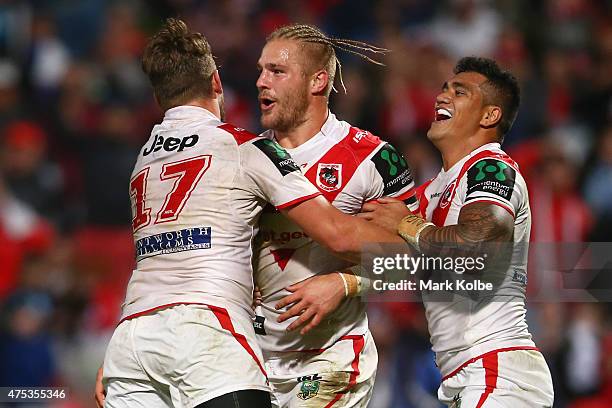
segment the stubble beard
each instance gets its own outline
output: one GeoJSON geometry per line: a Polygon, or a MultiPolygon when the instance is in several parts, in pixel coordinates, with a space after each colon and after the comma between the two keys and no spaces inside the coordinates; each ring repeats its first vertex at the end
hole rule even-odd
{"type": "Polygon", "coordinates": [[[286,98],[286,101],[281,105],[277,99],[276,115],[268,115],[262,114],[261,119],[261,123],[263,127],[277,131],[284,132],[291,131],[306,121],[305,115],[308,108],[308,102],[306,92],[302,90],[299,92],[286,98]]]}

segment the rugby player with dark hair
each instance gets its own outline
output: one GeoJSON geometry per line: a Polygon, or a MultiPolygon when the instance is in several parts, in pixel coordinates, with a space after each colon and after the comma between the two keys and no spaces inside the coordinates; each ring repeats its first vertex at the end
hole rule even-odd
{"type": "Polygon", "coordinates": [[[501,261],[501,277],[493,291],[481,291],[475,298],[454,292],[441,301],[438,293],[427,290],[422,291],[431,340],[443,378],[438,394],[440,401],[453,407],[551,407],[553,403],[553,384],[546,361],[533,342],[527,326],[525,301],[528,246],[531,224],[531,215],[526,183],[517,165],[501,148],[501,143],[516,118],[520,100],[519,86],[511,73],[501,70],[492,59],[467,57],[460,60],[455,68],[453,77],[446,81],[435,102],[435,118],[426,136],[441,152],[443,168],[436,177],[418,188],[420,204],[418,214],[408,214],[401,202],[388,199],[365,205],[362,216],[398,233],[419,253],[432,256],[455,255],[488,256],[487,264],[501,261]]]}

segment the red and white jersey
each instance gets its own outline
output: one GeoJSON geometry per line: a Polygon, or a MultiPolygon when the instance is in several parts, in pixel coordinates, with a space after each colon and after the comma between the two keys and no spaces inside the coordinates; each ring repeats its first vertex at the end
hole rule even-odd
{"type": "Polygon", "coordinates": [[[525,299],[527,260],[527,246],[530,234],[531,218],[527,187],[516,163],[503,151],[498,143],[489,143],[475,150],[446,171],[442,170],[437,177],[418,188],[421,215],[438,226],[456,225],[461,207],[477,202],[485,202],[500,206],[514,217],[514,247],[509,270],[495,294],[495,300],[487,302],[490,298],[475,300],[455,294],[443,301],[432,292],[422,291],[433,349],[436,353],[436,361],[443,375],[447,375],[468,360],[493,350],[508,348],[534,348],[525,318],[525,299]]]}
{"type": "MultiPolygon", "coordinates": [[[[320,273],[325,273],[347,268],[350,264],[336,257],[305,234],[300,227],[273,210],[264,212],[260,221],[260,233],[256,240],[258,253],[254,268],[256,282],[263,296],[263,305],[256,310],[255,328],[262,349],[268,351],[284,351],[327,348],[342,336],[349,334],[364,334],[368,327],[364,304],[357,298],[346,299],[327,320],[304,336],[297,331],[287,333],[286,328],[294,319],[281,323],[275,321],[285,310],[275,310],[275,304],[289,293],[284,288],[320,273]]],[[[301,145],[288,151],[311,183],[316,186],[326,199],[343,212],[353,214],[358,213],[364,203],[384,195],[400,198],[415,212],[418,208],[412,176],[405,160],[394,147],[368,132],[359,129],[339,120],[331,113],[318,134],[301,145]]],[[[270,140],[274,138],[273,130],[262,134],[270,140]]],[[[316,213],[311,221],[316,223],[316,213]]]]}
{"type": "Polygon", "coordinates": [[[253,277],[252,272],[252,239],[256,235],[258,217],[267,202],[280,209],[320,194],[302,174],[287,152],[276,143],[220,121],[206,109],[190,106],[180,106],[166,111],[163,122],[153,128],[150,139],[141,150],[134,169],[130,185],[137,264],[129,282],[122,314],[122,320],[168,305],[179,303],[202,303],[222,307],[252,316],[253,277]]]}

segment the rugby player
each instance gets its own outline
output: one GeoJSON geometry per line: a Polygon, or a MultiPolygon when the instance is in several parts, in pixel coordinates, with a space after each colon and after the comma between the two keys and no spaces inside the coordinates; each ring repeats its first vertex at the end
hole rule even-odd
{"type": "MultiPolygon", "coordinates": [[[[108,346],[102,372],[107,391],[105,407],[184,407],[189,408],[270,407],[270,397],[266,374],[252,324],[252,239],[257,231],[257,220],[265,204],[271,204],[331,251],[353,262],[358,261],[362,243],[375,240],[402,241],[398,236],[336,210],[303,175],[288,153],[275,142],[223,122],[223,94],[221,82],[207,41],[201,34],[190,32],[183,21],[170,19],[148,43],[143,54],[143,68],[152,83],[156,100],[165,113],[162,123],[154,127],[150,138],[138,155],[130,184],[137,265],[129,282],[120,322],[108,346]]],[[[96,393],[97,403],[103,403],[103,396],[96,393]]]]}
{"type": "Polygon", "coordinates": [[[463,254],[482,255],[486,251],[491,258],[504,258],[496,254],[509,254],[501,281],[495,291],[481,293],[475,299],[456,293],[442,302],[438,294],[428,291],[422,292],[433,348],[443,379],[437,394],[441,402],[453,407],[551,407],[553,403],[553,388],[550,372],[545,360],[534,344],[525,319],[525,303],[527,252],[531,223],[531,216],[526,183],[517,165],[501,148],[501,144],[516,118],[520,99],[519,86],[512,74],[501,70],[493,60],[473,57],[460,59],[454,70],[455,75],[446,82],[435,103],[435,117],[427,136],[442,154],[443,168],[436,177],[418,188],[420,207],[418,214],[408,214],[402,204],[390,199],[364,205],[364,216],[398,233],[417,251],[427,255],[456,252],[463,254]]]}
{"type": "MultiPolygon", "coordinates": [[[[255,325],[258,341],[262,348],[271,387],[281,407],[366,407],[370,399],[377,366],[377,351],[368,327],[365,304],[359,300],[355,274],[334,272],[351,266],[314,241],[300,226],[270,206],[260,219],[260,233],[257,240],[257,255],[254,265],[255,280],[261,292],[261,305],[257,307],[255,325]],[[302,331],[292,330],[304,324],[302,331]],[[325,323],[317,326],[326,315],[325,323]]],[[[314,26],[298,24],[279,28],[268,37],[257,64],[260,74],[257,83],[260,105],[262,126],[271,129],[262,134],[268,139],[276,141],[288,151],[310,181],[331,204],[348,214],[358,213],[365,202],[384,196],[396,197],[416,212],[418,207],[411,173],[405,160],[395,148],[372,134],[338,119],[329,109],[328,104],[339,62],[335,50],[349,51],[367,59],[364,51],[383,51],[366,43],[329,37],[314,26]]]]}

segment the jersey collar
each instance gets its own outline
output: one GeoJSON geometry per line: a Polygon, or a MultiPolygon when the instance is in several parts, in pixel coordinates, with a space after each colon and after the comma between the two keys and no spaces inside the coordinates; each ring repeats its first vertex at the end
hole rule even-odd
{"type": "Polygon", "coordinates": [[[196,106],[182,105],[167,110],[164,115],[164,120],[189,120],[208,119],[219,120],[214,114],[206,109],[196,106]]]}
{"type": "Polygon", "coordinates": [[[497,150],[501,149],[501,144],[496,142],[491,142],[493,143],[488,143],[481,146],[471,152],[456,163],[451,167],[446,172],[442,166],[441,170],[440,175],[448,174],[452,174],[457,169],[462,167],[465,162],[470,158],[484,150],[497,150]]]}
{"type": "Polygon", "coordinates": [[[286,149],[290,154],[294,154],[305,150],[309,150],[309,147],[315,144],[320,139],[324,137],[332,137],[335,130],[338,129],[339,121],[336,117],[332,112],[328,110],[328,114],[327,118],[319,131],[319,132],[302,144],[294,148],[290,149],[286,149]]]}
{"type": "Polygon", "coordinates": [[[331,136],[333,131],[337,129],[338,123],[339,122],[335,115],[332,112],[328,110],[328,116],[321,129],[317,135],[321,134],[325,136],[331,136]]]}

